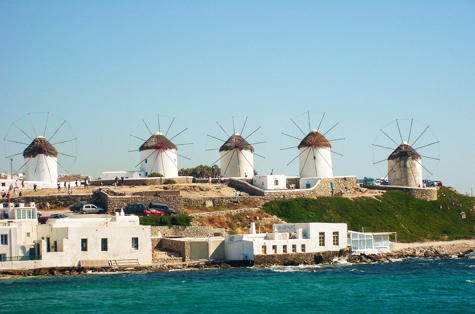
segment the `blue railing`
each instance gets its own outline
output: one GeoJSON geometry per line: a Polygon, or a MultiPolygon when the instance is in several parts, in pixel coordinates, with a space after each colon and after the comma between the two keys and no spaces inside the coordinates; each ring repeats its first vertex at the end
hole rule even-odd
{"type": "Polygon", "coordinates": [[[10,257],[0,256],[0,262],[18,261],[24,261],[37,260],[41,260],[41,256],[20,256],[10,257]]]}

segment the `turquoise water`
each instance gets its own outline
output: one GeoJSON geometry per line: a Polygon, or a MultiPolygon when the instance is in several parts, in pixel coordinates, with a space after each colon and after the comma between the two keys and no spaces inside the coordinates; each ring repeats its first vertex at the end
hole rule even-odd
{"type": "Polygon", "coordinates": [[[86,313],[90,312],[103,313],[115,312],[122,313],[145,312],[178,313],[350,313],[386,312],[391,313],[475,313],[475,260],[447,260],[414,259],[390,263],[316,267],[287,267],[189,271],[107,274],[9,279],[0,279],[0,313],[48,313],[63,312],[86,313]]]}

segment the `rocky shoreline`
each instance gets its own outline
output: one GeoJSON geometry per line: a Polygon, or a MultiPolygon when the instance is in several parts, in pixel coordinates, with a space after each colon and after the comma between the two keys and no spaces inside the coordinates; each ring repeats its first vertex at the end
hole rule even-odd
{"type": "MultiPolygon", "coordinates": [[[[393,262],[411,258],[438,258],[442,259],[453,258],[475,258],[475,245],[474,241],[455,243],[451,242],[441,245],[432,245],[407,247],[399,248],[390,253],[382,254],[369,254],[351,255],[349,250],[342,250],[338,252],[331,252],[315,253],[311,254],[311,258],[303,258],[299,255],[287,254],[289,255],[280,254],[278,259],[274,259],[273,262],[262,263],[254,266],[290,266],[320,264],[326,264],[353,263],[351,264],[382,262],[393,262]]],[[[0,278],[8,278],[38,276],[81,275],[104,273],[115,273],[135,271],[136,272],[152,272],[178,270],[199,270],[212,268],[223,269],[234,267],[252,266],[247,261],[239,262],[216,263],[200,261],[198,262],[159,264],[142,266],[102,267],[58,267],[31,269],[0,270],[0,278]]]]}

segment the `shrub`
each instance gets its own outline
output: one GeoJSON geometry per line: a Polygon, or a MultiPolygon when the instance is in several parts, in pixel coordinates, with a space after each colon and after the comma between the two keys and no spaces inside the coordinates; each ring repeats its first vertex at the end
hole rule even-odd
{"type": "Polygon", "coordinates": [[[149,174],[148,177],[163,177],[163,175],[161,173],[153,172],[149,174]]]}
{"type": "Polygon", "coordinates": [[[165,184],[176,184],[176,181],[172,179],[167,179],[162,183],[165,184]]]}
{"type": "Polygon", "coordinates": [[[189,226],[191,221],[191,217],[187,215],[174,215],[170,216],[144,216],[140,217],[140,224],[142,225],[159,226],[168,226],[170,227],[174,225],[187,226],[189,226]]]}

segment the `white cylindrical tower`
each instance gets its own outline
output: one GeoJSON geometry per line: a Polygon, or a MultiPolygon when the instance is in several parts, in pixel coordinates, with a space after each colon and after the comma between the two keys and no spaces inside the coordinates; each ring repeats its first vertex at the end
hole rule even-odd
{"type": "Polygon", "coordinates": [[[47,182],[55,184],[57,183],[58,177],[57,163],[58,152],[43,136],[39,136],[24,150],[23,155],[26,163],[25,168],[25,180],[30,181],[47,182]]]}
{"type": "Polygon", "coordinates": [[[253,159],[254,149],[239,133],[235,132],[219,149],[220,154],[221,174],[224,177],[253,177],[254,173],[253,159]]]}
{"type": "Polygon", "coordinates": [[[301,178],[316,177],[333,177],[333,172],[331,150],[331,144],[321,133],[316,130],[312,130],[301,142],[298,147],[299,151],[299,173],[301,178]]]}
{"type": "Polygon", "coordinates": [[[168,139],[160,132],[155,132],[145,143],[141,145],[139,149],[140,153],[140,170],[145,172],[147,176],[154,172],[162,174],[165,177],[178,177],[177,146],[168,139]]]}
{"type": "Polygon", "coordinates": [[[422,182],[423,178],[422,173],[422,163],[420,154],[410,146],[407,142],[404,142],[395,149],[388,158],[388,181],[390,185],[413,187],[422,187],[422,182]]]}

